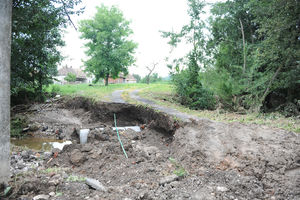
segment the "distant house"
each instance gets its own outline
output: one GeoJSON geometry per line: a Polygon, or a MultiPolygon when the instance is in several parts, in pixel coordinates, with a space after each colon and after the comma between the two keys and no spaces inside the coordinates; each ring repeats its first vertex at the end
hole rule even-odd
{"type": "MultiPolygon", "coordinates": [[[[108,84],[112,84],[125,83],[136,83],[137,81],[133,76],[129,74],[126,76],[125,77],[123,73],[120,73],[119,77],[115,79],[114,79],[111,77],[109,77],[108,82],[108,84]]],[[[105,80],[104,81],[105,83],[105,80]]]]}
{"type": "Polygon", "coordinates": [[[68,82],[65,79],[66,76],[70,73],[75,74],[76,76],[76,82],[74,83],[92,83],[92,77],[88,77],[81,69],[76,69],[71,67],[65,66],[64,67],[58,70],[58,75],[55,77],[53,78],[57,79],[53,82],[61,84],[65,84],[68,82]]]}

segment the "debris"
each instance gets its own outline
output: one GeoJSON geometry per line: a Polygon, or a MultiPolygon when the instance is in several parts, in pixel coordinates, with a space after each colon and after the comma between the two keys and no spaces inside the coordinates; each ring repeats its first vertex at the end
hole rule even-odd
{"type": "Polygon", "coordinates": [[[217,191],[222,192],[227,192],[228,190],[228,188],[222,186],[218,186],[216,189],[217,191]]]}
{"type": "Polygon", "coordinates": [[[80,138],[80,144],[86,144],[87,142],[88,135],[90,130],[88,129],[81,129],[80,132],[80,136],[79,134],[80,138]]]}
{"type": "Polygon", "coordinates": [[[49,199],[49,195],[45,195],[41,194],[43,195],[38,195],[34,197],[33,196],[33,200],[48,200],[49,199]]]}
{"type": "Polygon", "coordinates": [[[93,146],[89,144],[84,144],[81,149],[82,152],[90,152],[93,148],[93,146]]]}
{"type": "Polygon", "coordinates": [[[54,158],[50,158],[47,162],[48,165],[53,159],[54,158]]]}
{"type": "Polygon", "coordinates": [[[177,175],[173,174],[162,178],[159,182],[159,185],[164,185],[172,182],[175,181],[179,180],[179,177],[177,175]]]}
{"type": "Polygon", "coordinates": [[[98,180],[89,178],[86,178],[86,184],[95,189],[101,191],[106,192],[107,190],[98,180]]]}
{"type": "Polygon", "coordinates": [[[117,128],[119,131],[124,131],[130,129],[136,132],[141,132],[141,127],[139,126],[126,126],[124,127],[113,127],[113,129],[115,132],[117,128]]]}
{"type": "Polygon", "coordinates": [[[48,194],[52,197],[54,197],[56,195],[55,192],[51,192],[48,194]]]}
{"type": "Polygon", "coordinates": [[[80,150],[76,149],[74,149],[71,153],[70,159],[71,163],[77,166],[79,166],[87,160],[86,156],[82,153],[81,152],[80,150]]]}

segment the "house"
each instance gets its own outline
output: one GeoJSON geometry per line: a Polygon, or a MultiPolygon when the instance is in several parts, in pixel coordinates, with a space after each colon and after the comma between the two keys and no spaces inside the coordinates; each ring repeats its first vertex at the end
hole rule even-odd
{"type": "MultiPolygon", "coordinates": [[[[131,75],[129,74],[126,76],[125,77],[123,73],[120,73],[119,77],[115,79],[114,79],[111,77],[108,78],[108,84],[113,84],[128,83],[135,83],[137,82],[135,78],[131,75]]],[[[105,83],[105,80],[104,81],[105,83]]]]}
{"type": "Polygon", "coordinates": [[[68,82],[65,79],[66,76],[70,73],[74,74],[76,75],[76,79],[75,83],[92,83],[92,77],[88,77],[85,72],[84,73],[81,69],[71,68],[73,67],[64,66],[64,67],[58,70],[58,75],[55,77],[53,78],[57,79],[54,81],[54,83],[59,84],[65,84],[68,82]]]}

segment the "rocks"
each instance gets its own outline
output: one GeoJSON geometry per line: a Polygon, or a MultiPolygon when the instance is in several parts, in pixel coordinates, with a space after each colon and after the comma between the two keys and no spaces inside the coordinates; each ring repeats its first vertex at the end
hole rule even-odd
{"type": "Polygon", "coordinates": [[[54,197],[56,195],[55,192],[51,192],[48,194],[52,197],[54,197]]]}
{"type": "Polygon", "coordinates": [[[107,190],[98,180],[89,178],[86,178],[86,184],[93,188],[93,189],[101,191],[106,192],[107,190]]]}
{"type": "Polygon", "coordinates": [[[71,163],[77,166],[79,166],[84,163],[87,159],[85,155],[83,153],[82,154],[80,150],[76,149],[74,149],[71,153],[70,159],[71,163]]]}
{"type": "Polygon", "coordinates": [[[45,195],[41,194],[43,195],[38,195],[33,198],[33,200],[48,200],[49,199],[49,195],[45,195]]]}
{"type": "Polygon", "coordinates": [[[90,144],[86,144],[82,145],[81,151],[84,152],[90,152],[93,148],[94,147],[90,144]]]}
{"type": "Polygon", "coordinates": [[[227,192],[228,190],[228,188],[221,186],[219,186],[215,189],[219,192],[227,192]]]}
{"type": "Polygon", "coordinates": [[[164,185],[170,183],[179,179],[179,177],[177,175],[173,174],[162,178],[159,182],[159,185],[164,185]]]}
{"type": "Polygon", "coordinates": [[[49,182],[50,185],[52,186],[56,186],[63,180],[60,174],[57,174],[53,176],[49,182]]]}
{"type": "Polygon", "coordinates": [[[52,154],[57,154],[61,152],[62,151],[58,148],[53,148],[52,150],[52,154]]]}

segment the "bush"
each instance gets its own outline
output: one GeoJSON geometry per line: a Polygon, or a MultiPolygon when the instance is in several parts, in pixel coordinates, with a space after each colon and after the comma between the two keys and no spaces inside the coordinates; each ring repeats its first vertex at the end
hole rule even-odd
{"type": "Polygon", "coordinates": [[[189,108],[198,110],[199,109],[207,109],[211,110],[215,108],[216,103],[216,99],[214,97],[213,93],[207,89],[203,87],[199,77],[194,80],[193,76],[191,76],[189,71],[187,70],[182,70],[182,71],[172,76],[173,84],[174,82],[176,92],[179,97],[180,104],[187,105],[189,108]]]}
{"type": "Polygon", "coordinates": [[[22,132],[25,127],[27,127],[27,119],[26,121],[25,117],[19,116],[17,117],[15,117],[11,119],[11,129],[10,134],[11,132],[11,137],[18,137],[16,138],[22,137],[22,132]]]}
{"type": "Polygon", "coordinates": [[[70,73],[68,73],[66,77],[63,79],[66,80],[68,82],[75,82],[76,80],[76,74],[70,73]]]}

